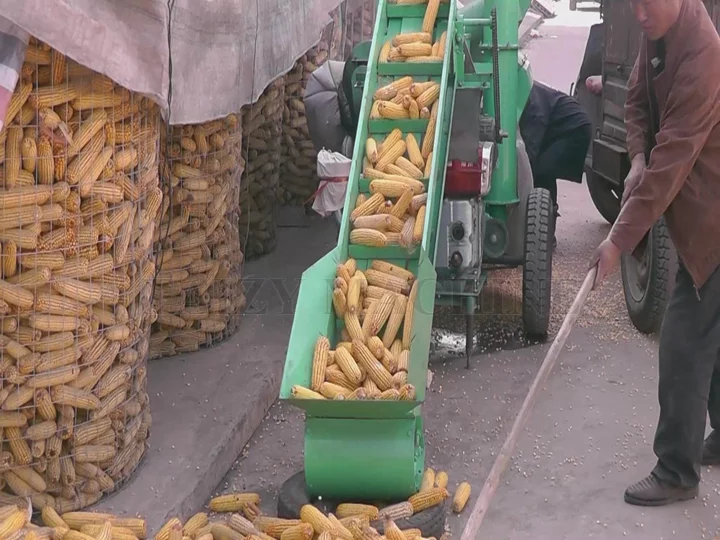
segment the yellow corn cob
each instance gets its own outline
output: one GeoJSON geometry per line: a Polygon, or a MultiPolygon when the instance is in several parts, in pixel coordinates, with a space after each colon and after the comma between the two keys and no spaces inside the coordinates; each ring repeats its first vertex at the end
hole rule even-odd
{"type": "Polygon", "coordinates": [[[416,101],[414,100],[410,100],[408,111],[408,112],[410,119],[419,119],[420,117],[420,109],[416,101]]]}
{"type": "MultiPolygon", "coordinates": [[[[310,540],[313,538],[314,530],[312,525],[308,523],[300,523],[300,524],[289,527],[280,534],[280,540],[310,540]]],[[[327,531],[329,535],[329,531],[327,531]]]]}
{"type": "Polygon", "coordinates": [[[424,173],[424,177],[429,178],[432,168],[432,159],[433,153],[431,150],[428,155],[425,163],[424,170],[423,175],[424,173]]]}
{"type": "Polygon", "coordinates": [[[334,288],[333,293],[333,304],[336,316],[339,318],[344,318],[347,308],[346,297],[342,290],[338,288],[334,288]]]}
{"type": "Polygon", "coordinates": [[[347,299],[346,306],[347,312],[352,313],[357,313],[359,309],[361,291],[362,285],[362,281],[360,277],[353,276],[350,280],[348,287],[347,299]]]}
{"type": "Polygon", "coordinates": [[[303,522],[311,525],[315,533],[320,534],[326,531],[332,532],[333,530],[332,524],[328,518],[319,510],[312,505],[308,504],[302,506],[300,512],[300,518],[303,522]]]}
{"type": "Polygon", "coordinates": [[[26,137],[22,139],[21,144],[22,168],[30,173],[34,173],[36,167],[37,153],[37,147],[35,139],[32,137],[26,137]]]}
{"type": "Polygon", "coordinates": [[[411,77],[407,76],[399,79],[377,89],[373,96],[373,99],[383,101],[390,100],[393,98],[402,90],[409,87],[413,82],[411,77]]]}
{"type": "Polygon", "coordinates": [[[366,152],[366,156],[369,161],[373,164],[377,162],[378,156],[378,152],[376,140],[371,137],[367,137],[365,148],[366,152]]]}
{"type": "Polygon", "coordinates": [[[394,164],[396,160],[404,154],[406,150],[406,145],[405,141],[401,139],[391,143],[387,140],[384,142],[375,168],[381,172],[385,172],[385,167],[390,164],[394,164]]]}
{"type": "Polygon", "coordinates": [[[301,399],[326,399],[323,395],[313,391],[308,388],[303,387],[299,385],[294,385],[291,390],[291,393],[294,398],[301,399]]]}
{"type": "Polygon", "coordinates": [[[398,48],[396,47],[391,47],[391,48],[388,54],[388,61],[391,62],[403,62],[405,61],[405,57],[403,57],[400,53],[398,48]]]}
{"type": "Polygon", "coordinates": [[[425,217],[426,206],[422,206],[418,211],[414,227],[412,239],[414,243],[419,243],[422,241],[424,225],[425,217]]]}
{"type": "Polygon", "coordinates": [[[426,160],[433,148],[435,135],[436,119],[431,116],[428,123],[422,143],[421,152],[422,155],[426,160]]]}
{"type": "Polygon", "coordinates": [[[399,399],[406,401],[411,401],[416,399],[416,390],[414,386],[406,383],[407,377],[406,372],[398,372],[401,376],[404,381],[400,387],[399,392],[399,399]]]}
{"type": "Polygon", "coordinates": [[[384,202],[384,197],[380,194],[375,194],[370,197],[365,201],[353,210],[351,214],[351,220],[355,221],[358,217],[371,215],[375,213],[380,205],[384,202]]]}
{"type": "Polygon", "coordinates": [[[422,94],[416,98],[417,103],[420,108],[427,107],[431,107],[435,102],[438,98],[440,93],[440,85],[436,83],[434,84],[422,92],[422,94]]]}
{"type": "Polygon", "coordinates": [[[432,43],[432,34],[425,32],[412,32],[410,33],[402,33],[395,36],[392,40],[392,46],[398,47],[405,44],[416,43],[432,43]]]}
{"type": "MultiPolygon", "coordinates": [[[[345,328],[352,340],[353,338],[363,339],[364,337],[360,323],[357,314],[346,313],[344,320],[345,324],[345,328]]],[[[337,364],[338,361],[337,349],[335,359],[337,364]]]]}
{"type": "Polygon", "coordinates": [[[384,527],[384,535],[387,540],[407,540],[404,534],[390,517],[385,517],[383,521],[384,527]]]}
{"type": "Polygon", "coordinates": [[[382,142],[379,148],[379,159],[391,149],[396,143],[402,139],[402,134],[401,129],[395,128],[388,134],[382,142]]]}
{"type": "Polygon", "coordinates": [[[379,111],[379,109],[380,101],[375,101],[372,106],[370,114],[370,119],[380,119],[381,117],[379,111]]]}
{"type": "Polygon", "coordinates": [[[38,144],[38,157],[36,167],[37,168],[38,182],[44,185],[48,185],[52,183],[54,178],[54,163],[52,147],[47,137],[42,136],[38,144]]]}
{"type": "Polygon", "coordinates": [[[72,143],[68,145],[67,152],[68,158],[72,158],[78,154],[104,126],[107,121],[107,112],[103,109],[96,109],[80,125],[78,129],[74,134],[72,143]]]}
{"type": "Polygon", "coordinates": [[[369,328],[369,332],[370,336],[376,336],[384,326],[391,314],[395,304],[395,299],[396,295],[394,293],[388,292],[377,302],[377,306],[373,313],[369,328]]]}
{"type": "Polygon", "coordinates": [[[349,283],[350,279],[351,279],[352,275],[347,267],[343,264],[338,264],[336,267],[336,276],[342,278],[345,282],[349,283]]]}
{"type": "Polygon", "coordinates": [[[98,284],[91,283],[69,278],[67,278],[53,282],[53,288],[60,294],[89,305],[97,303],[101,301],[103,296],[102,289],[98,284]]]}
{"type": "Polygon", "coordinates": [[[414,513],[417,513],[440,504],[447,498],[450,496],[446,488],[437,488],[435,487],[411,496],[408,500],[412,505],[414,513]]]}
{"type": "Polygon", "coordinates": [[[392,45],[391,41],[386,41],[388,42],[385,42],[380,51],[379,56],[379,63],[384,63],[388,62],[389,53],[392,45]]]}
{"type": "Polygon", "coordinates": [[[345,348],[339,348],[341,349],[336,349],[335,356],[337,366],[352,384],[357,385],[361,384],[363,380],[363,375],[353,355],[345,348]]]}
{"type": "Polygon", "coordinates": [[[319,393],[325,397],[329,399],[343,399],[348,398],[352,391],[340,385],[335,384],[330,382],[322,382],[319,388],[319,393]]]}
{"type": "MultiPolygon", "coordinates": [[[[395,340],[404,319],[407,303],[407,298],[403,296],[396,296],[394,306],[392,312],[388,320],[382,341],[385,348],[389,349],[395,340]]],[[[395,371],[390,369],[391,373],[395,371]]],[[[395,356],[392,357],[397,360],[395,356]]]]}
{"type": "Polygon", "coordinates": [[[321,385],[325,379],[325,371],[327,366],[328,354],[330,346],[328,338],[324,336],[320,336],[316,342],[312,366],[311,389],[315,391],[319,390],[321,385]]]}
{"type": "MultiPolygon", "coordinates": [[[[407,518],[413,516],[413,510],[412,506],[409,502],[406,501],[391,505],[381,508],[376,519],[383,520],[385,519],[398,520],[407,518]]],[[[387,533],[387,524],[384,529],[387,533]]]]}
{"type": "Polygon", "coordinates": [[[376,506],[364,504],[346,503],[342,503],[337,506],[335,513],[339,519],[341,519],[356,515],[365,515],[372,521],[378,518],[379,510],[376,506]]]}
{"type": "Polygon", "coordinates": [[[260,504],[260,494],[249,492],[251,493],[235,493],[219,496],[212,498],[209,504],[210,511],[218,512],[236,512],[241,511],[243,506],[249,503],[260,504]]]}
{"type": "Polygon", "coordinates": [[[331,537],[335,537],[339,540],[353,540],[352,534],[340,520],[333,514],[329,512],[328,517],[333,526],[332,534],[326,531],[331,537]]]}
{"type": "Polygon", "coordinates": [[[370,268],[364,272],[369,285],[382,288],[395,293],[406,294],[410,293],[411,289],[409,284],[406,278],[389,274],[387,273],[370,268]]]}
{"type": "Polygon", "coordinates": [[[448,484],[448,474],[444,471],[440,471],[435,477],[435,487],[442,488],[446,488],[448,484]]]}
{"type": "Polygon", "coordinates": [[[5,144],[5,176],[4,180],[6,188],[14,188],[18,183],[22,163],[21,144],[23,137],[23,131],[21,127],[12,126],[7,128],[8,132],[5,144]]]}
{"type": "Polygon", "coordinates": [[[431,55],[429,56],[434,56],[434,57],[438,56],[437,51],[438,53],[439,42],[436,42],[432,44],[431,55]]]}
{"type": "Polygon", "coordinates": [[[104,108],[111,108],[120,106],[123,102],[123,95],[120,93],[98,93],[84,93],[72,100],[71,105],[75,110],[97,109],[104,108]]]}
{"type": "MultiPolygon", "coordinates": [[[[407,63],[442,63],[443,59],[439,57],[431,55],[425,56],[416,56],[407,58],[407,63]]],[[[422,118],[426,117],[421,114],[422,118]]],[[[426,108],[421,110],[428,110],[426,108]]]]}
{"type": "Polygon", "coordinates": [[[357,362],[358,366],[362,367],[381,391],[389,390],[392,386],[392,376],[376,358],[372,354],[366,345],[360,340],[354,339],[352,343],[353,345],[353,351],[352,355],[357,362]]]}
{"type": "Polygon", "coordinates": [[[437,56],[442,57],[445,55],[445,49],[446,45],[447,33],[445,30],[441,35],[439,40],[438,43],[437,56]]]}
{"type": "Polygon", "coordinates": [[[326,375],[327,381],[332,383],[343,387],[351,391],[356,389],[358,385],[354,384],[342,371],[342,370],[335,365],[336,370],[328,368],[326,375]]]}
{"type": "Polygon", "coordinates": [[[434,487],[435,481],[435,471],[431,468],[427,468],[424,472],[419,492],[429,491],[428,490],[434,487]]]}
{"type": "Polygon", "coordinates": [[[400,55],[406,58],[414,57],[419,56],[427,56],[431,54],[432,50],[432,45],[428,43],[424,42],[413,42],[399,45],[397,48],[400,55]]]}
{"type": "Polygon", "coordinates": [[[415,195],[425,193],[425,187],[423,182],[409,177],[396,175],[386,175],[386,179],[372,180],[370,184],[370,192],[378,192],[389,198],[399,198],[407,188],[411,189],[415,195]],[[374,185],[376,191],[373,191],[373,183],[374,185]]]}
{"type": "Polygon", "coordinates": [[[382,232],[372,229],[355,229],[350,232],[350,243],[353,244],[374,247],[384,247],[387,243],[386,237],[382,232]]]}
{"type": "Polygon", "coordinates": [[[418,180],[423,178],[423,171],[417,167],[410,161],[406,158],[401,156],[397,159],[395,163],[398,167],[404,171],[406,175],[418,180]]]}
{"type": "Polygon", "coordinates": [[[468,501],[470,497],[471,493],[471,485],[467,482],[462,482],[458,487],[455,492],[453,499],[452,508],[455,513],[459,513],[462,512],[468,501]]]}
{"type": "MultiPolygon", "coordinates": [[[[406,137],[406,144],[407,152],[409,157],[409,161],[417,168],[421,170],[425,167],[425,161],[422,156],[417,140],[413,134],[408,134],[406,137]]],[[[427,175],[428,174],[423,174],[420,178],[427,175]]]]}
{"type": "Polygon", "coordinates": [[[422,25],[422,31],[425,32],[432,33],[435,26],[437,15],[439,10],[440,0],[428,0],[428,3],[422,25]]]}
{"type": "Polygon", "coordinates": [[[27,101],[32,91],[32,84],[30,83],[22,82],[17,84],[16,90],[13,94],[8,105],[4,120],[4,125],[7,126],[11,124],[14,119],[21,110],[27,101]]]}
{"type": "MultiPolygon", "coordinates": [[[[9,304],[22,308],[30,308],[34,303],[34,297],[32,293],[23,287],[0,280],[0,298],[9,304]]],[[[7,249],[4,255],[4,258],[9,256],[7,249]]],[[[7,271],[7,266],[3,269],[7,271]]]]}
{"type": "Polygon", "coordinates": [[[412,333],[412,328],[414,313],[414,305],[416,300],[418,283],[417,281],[413,283],[409,296],[404,320],[402,341],[404,350],[410,348],[412,333]]]}
{"type": "Polygon", "coordinates": [[[408,119],[409,115],[408,111],[401,105],[395,103],[391,101],[380,101],[378,107],[378,111],[381,117],[387,119],[408,119]]]}
{"type": "Polygon", "coordinates": [[[25,511],[17,510],[0,523],[0,538],[9,538],[14,533],[22,529],[27,522],[27,512],[25,511]]]}

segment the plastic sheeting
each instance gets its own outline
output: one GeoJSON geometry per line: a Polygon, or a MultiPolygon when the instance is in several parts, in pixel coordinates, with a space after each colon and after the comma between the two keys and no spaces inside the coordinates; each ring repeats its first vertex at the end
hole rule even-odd
{"type": "Polygon", "coordinates": [[[0,13],[18,26],[78,62],[111,78],[124,87],[151,97],[165,110],[165,114],[171,124],[199,123],[215,119],[240,110],[242,106],[254,102],[271,81],[291,68],[296,59],[318,42],[322,30],[331,20],[329,13],[340,4],[340,0],[65,0],[50,2],[46,0],[0,0],[0,13]]]}

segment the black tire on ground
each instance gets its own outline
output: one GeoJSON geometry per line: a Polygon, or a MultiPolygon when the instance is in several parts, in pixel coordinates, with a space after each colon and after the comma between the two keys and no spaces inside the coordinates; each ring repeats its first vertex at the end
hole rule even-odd
{"type": "Polygon", "coordinates": [[[626,305],[631,322],[641,333],[650,334],[659,331],[672,290],[678,265],[677,254],[670,238],[664,218],[661,218],[649,232],[645,246],[645,254],[641,262],[631,255],[623,254],[621,258],[621,272],[623,288],[626,305]]]}
{"type": "MultiPolygon", "coordinates": [[[[337,506],[337,502],[327,501],[310,501],[307,494],[304,470],[290,477],[281,487],[278,496],[277,509],[278,517],[288,519],[299,519],[300,509],[306,504],[312,504],[325,513],[334,512],[337,506]]],[[[406,519],[397,520],[396,524],[402,529],[409,529],[416,528],[422,530],[422,536],[440,538],[444,532],[448,503],[437,506],[418,513],[406,519]]],[[[373,522],[372,526],[382,534],[384,530],[382,523],[373,522]]],[[[402,501],[394,501],[389,504],[402,501]]]]}
{"type": "Polygon", "coordinates": [[[543,188],[533,188],[528,196],[526,215],[523,274],[523,289],[522,312],[524,331],[531,337],[543,337],[548,333],[551,305],[552,261],[553,248],[552,243],[555,231],[555,216],[549,191],[543,188]]]}
{"type": "Polygon", "coordinates": [[[586,179],[589,192],[594,205],[603,218],[611,224],[615,222],[619,214],[622,193],[619,189],[614,187],[607,181],[592,171],[586,172],[586,179]]]}

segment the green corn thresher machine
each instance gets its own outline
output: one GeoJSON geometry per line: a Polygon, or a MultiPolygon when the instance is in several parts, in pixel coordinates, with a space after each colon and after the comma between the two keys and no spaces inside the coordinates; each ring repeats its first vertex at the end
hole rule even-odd
{"type": "Polygon", "coordinates": [[[359,44],[351,61],[357,64],[353,77],[360,97],[358,128],[338,246],[303,273],[282,383],[280,398],[305,411],[304,471],[307,495],[328,500],[400,500],[416,492],[421,484],[425,453],[421,407],[424,402],[434,306],[441,303],[464,307],[468,320],[468,358],[473,339],[472,318],[489,266],[523,266],[523,319],[527,333],[546,334],[550,307],[550,277],[554,215],[548,191],[534,188],[527,158],[517,132],[518,119],[528,98],[533,80],[518,47],[518,26],[529,6],[530,0],[478,0],[458,10],[454,1],[441,4],[432,39],[447,31],[444,61],[435,63],[378,63],[381,46],[397,34],[420,31],[427,5],[396,4],[380,0],[372,44],[359,44]],[[291,391],[294,384],[309,387],[314,346],[321,334],[336,343],[343,324],[333,313],[332,293],[337,263],[353,257],[362,271],[376,258],[411,269],[419,283],[415,308],[408,380],[416,389],[415,401],[295,400],[291,391]],[[365,141],[369,134],[380,140],[396,127],[421,139],[429,120],[369,120],[374,91],[379,87],[408,74],[416,81],[434,80],[441,84],[431,174],[425,181],[428,196],[422,243],[411,252],[399,246],[373,248],[349,244],[350,212],[359,193],[369,192],[369,181],[361,176],[365,141]]]}

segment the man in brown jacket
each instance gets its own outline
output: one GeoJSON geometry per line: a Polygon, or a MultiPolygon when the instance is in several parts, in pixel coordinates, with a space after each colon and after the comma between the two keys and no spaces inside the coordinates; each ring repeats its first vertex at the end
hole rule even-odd
{"type": "Polygon", "coordinates": [[[626,489],[625,502],[646,506],[658,506],[698,496],[701,464],[720,464],[720,89],[720,38],[700,0],[630,0],[644,34],[638,58],[631,75],[625,111],[628,151],[633,165],[625,181],[622,210],[610,233],[597,249],[592,264],[597,264],[596,287],[617,267],[621,252],[631,253],[658,219],[665,214],[671,237],[679,253],[680,265],[672,297],[665,315],[659,343],[659,393],[660,413],[654,446],[658,461],[651,475],[626,489]],[[703,444],[708,411],[713,431],[703,444]]]}

